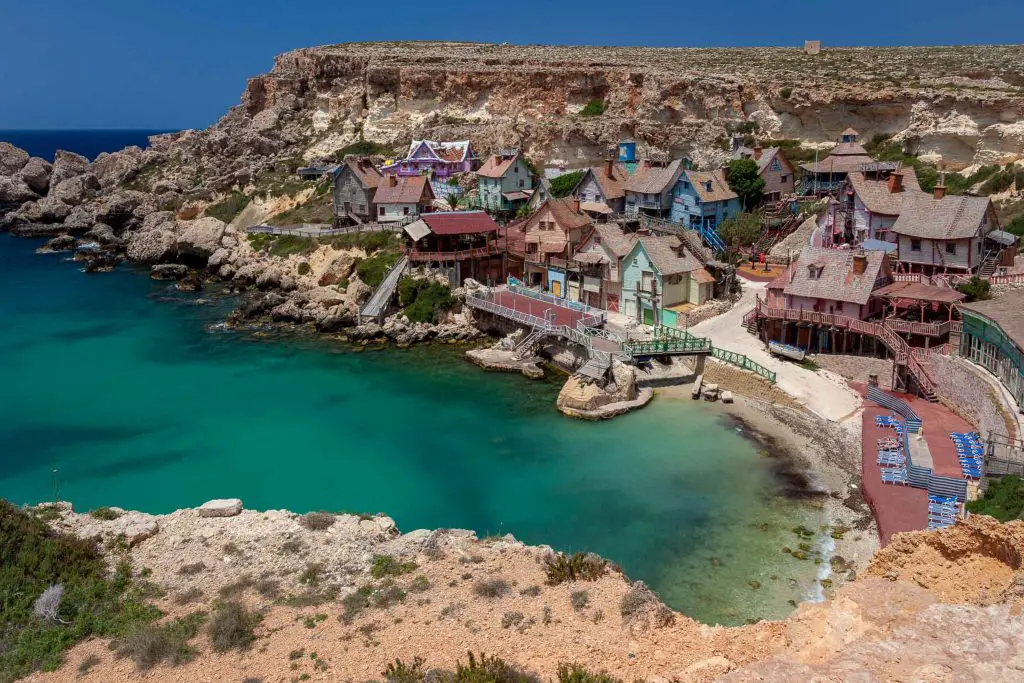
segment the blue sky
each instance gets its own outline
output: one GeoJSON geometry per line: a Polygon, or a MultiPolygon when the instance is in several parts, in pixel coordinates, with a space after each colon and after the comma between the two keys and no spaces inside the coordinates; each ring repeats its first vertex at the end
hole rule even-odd
{"type": "Polygon", "coordinates": [[[0,0],[0,25],[4,39],[4,56],[0,61],[0,129],[55,128],[164,128],[205,127],[238,101],[247,77],[268,71],[276,54],[293,48],[358,40],[401,39],[450,39],[516,43],[681,46],[798,45],[806,38],[820,38],[827,45],[934,45],[1020,42],[1024,5],[1020,0],[986,0],[966,4],[961,0],[889,0],[875,4],[847,3],[789,0],[628,0],[621,2],[579,0],[491,2],[480,1],[344,0],[251,0],[235,3],[221,0],[51,0],[47,2],[0,0]]]}

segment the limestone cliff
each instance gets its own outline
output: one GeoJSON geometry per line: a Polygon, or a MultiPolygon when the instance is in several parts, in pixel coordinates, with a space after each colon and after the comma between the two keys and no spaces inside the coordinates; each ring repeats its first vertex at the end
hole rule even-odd
{"type": "Polygon", "coordinates": [[[853,125],[866,139],[879,132],[921,138],[920,152],[940,154],[950,165],[1012,160],[1024,151],[1024,47],[888,48],[828,49],[814,57],[786,48],[707,49],[521,46],[462,43],[371,43],[305,48],[279,56],[271,73],[251,79],[236,115],[250,117],[261,128],[285,112],[295,112],[305,125],[308,155],[326,153],[360,138],[402,148],[413,137],[472,139],[483,152],[503,146],[520,146],[536,159],[577,163],[600,158],[625,135],[662,153],[690,155],[699,161],[713,159],[728,125],[749,119],[774,136],[816,142],[834,141],[842,130],[853,125]],[[586,118],[579,113],[591,99],[603,100],[605,114],[586,118]]]}

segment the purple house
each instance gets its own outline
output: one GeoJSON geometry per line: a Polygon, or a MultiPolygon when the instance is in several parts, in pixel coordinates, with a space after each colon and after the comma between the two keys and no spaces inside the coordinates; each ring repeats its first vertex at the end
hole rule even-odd
{"type": "Polygon", "coordinates": [[[403,176],[430,175],[440,178],[445,178],[455,174],[472,171],[476,157],[469,141],[439,142],[424,140],[414,140],[411,144],[406,158],[386,165],[381,168],[382,173],[403,176]]]}

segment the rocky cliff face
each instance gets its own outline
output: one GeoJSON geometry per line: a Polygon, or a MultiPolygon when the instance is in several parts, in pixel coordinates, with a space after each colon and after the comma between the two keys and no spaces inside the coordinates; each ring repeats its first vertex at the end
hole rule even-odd
{"type": "Polygon", "coordinates": [[[710,161],[717,155],[727,125],[749,120],[775,136],[815,142],[834,141],[842,130],[853,125],[866,139],[879,132],[920,139],[920,151],[939,155],[951,165],[1013,160],[1024,152],[1024,47],[830,49],[811,57],[795,49],[690,49],[516,46],[458,43],[374,43],[307,48],[281,55],[270,73],[250,80],[237,116],[251,117],[257,128],[292,112],[306,125],[307,155],[324,154],[359,138],[401,147],[414,137],[471,138],[482,152],[504,146],[520,146],[536,159],[577,163],[599,159],[625,135],[656,151],[710,161]],[[605,102],[605,114],[586,118],[579,113],[592,98],[605,102]]]}

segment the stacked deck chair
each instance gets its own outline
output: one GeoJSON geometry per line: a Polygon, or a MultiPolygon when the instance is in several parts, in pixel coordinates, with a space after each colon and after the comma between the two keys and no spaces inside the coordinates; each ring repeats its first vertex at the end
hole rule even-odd
{"type": "Polygon", "coordinates": [[[954,441],[963,476],[968,479],[977,480],[981,479],[984,448],[978,432],[957,433],[950,433],[950,438],[954,441]]]}
{"type": "Polygon", "coordinates": [[[960,506],[959,502],[956,498],[930,495],[928,499],[928,530],[946,528],[953,525],[956,521],[960,514],[960,506]]]}

